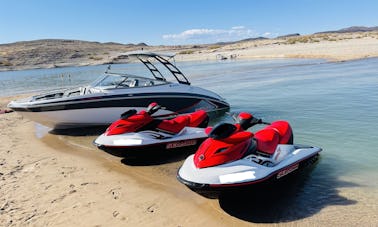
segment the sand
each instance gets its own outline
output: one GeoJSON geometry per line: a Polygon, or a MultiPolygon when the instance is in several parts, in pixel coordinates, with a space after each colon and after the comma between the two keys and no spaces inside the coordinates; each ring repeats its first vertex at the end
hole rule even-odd
{"type": "Polygon", "coordinates": [[[233,58],[238,59],[262,59],[285,58],[304,58],[325,59],[329,61],[342,61],[360,59],[372,57],[378,57],[378,31],[371,33],[357,33],[335,34],[318,34],[307,36],[301,36],[284,39],[280,39],[258,40],[239,43],[222,46],[198,50],[192,49],[191,54],[179,54],[176,58],[183,61],[214,60],[221,56],[229,59],[233,58]]]}

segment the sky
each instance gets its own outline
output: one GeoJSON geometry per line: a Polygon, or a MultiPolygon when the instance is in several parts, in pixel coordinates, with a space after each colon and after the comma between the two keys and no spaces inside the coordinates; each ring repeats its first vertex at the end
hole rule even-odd
{"type": "Polygon", "coordinates": [[[270,38],[294,33],[307,34],[324,31],[335,30],[352,26],[378,26],[378,0],[372,0],[262,0],[148,0],[0,0],[0,44],[41,39],[69,39],[104,42],[132,43],[136,44],[143,42],[149,45],[171,45],[213,43],[238,40],[262,36],[270,38]]]}

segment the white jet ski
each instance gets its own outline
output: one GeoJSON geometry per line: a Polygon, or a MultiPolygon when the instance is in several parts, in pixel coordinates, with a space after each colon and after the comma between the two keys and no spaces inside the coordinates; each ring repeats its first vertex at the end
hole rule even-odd
{"type": "Polygon", "coordinates": [[[139,111],[131,110],[122,114],[121,118],[109,126],[107,130],[93,142],[98,148],[114,155],[123,157],[143,155],[157,153],[163,151],[174,151],[179,149],[188,148],[195,150],[201,142],[207,138],[207,134],[203,130],[208,125],[209,118],[207,114],[204,110],[198,110],[190,114],[180,115],[172,119],[161,119],[160,116],[151,116],[162,107],[156,103],[151,103],[146,110],[139,111]]]}
{"type": "Polygon", "coordinates": [[[287,121],[276,121],[272,123],[266,123],[259,119],[254,118],[251,114],[243,112],[238,115],[236,124],[223,123],[211,128],[205,129],[209,136],[200,146],[196,153],[187,158],[177,173],[177,179],[192,190],[208,198],[217,198],[222,191],[269,182],[276,181],[286,177],[308,165],[313,163],[317,160],[319,153],[322,149],[318,147],[293,144],[293,133],[291,127],[287,121]],[[262,130],[253,133],[245,130],[256,124],[270,124],[262,130]]]}

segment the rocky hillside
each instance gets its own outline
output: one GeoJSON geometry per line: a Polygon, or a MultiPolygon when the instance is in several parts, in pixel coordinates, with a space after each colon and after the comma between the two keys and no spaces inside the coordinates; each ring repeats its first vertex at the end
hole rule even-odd
{"type": "Polygon", "coordinates": [[[49,39],[44,40],[40,40],[20,42],[0,45],[0,70],[7,70],[29,68],[40,68],[59,67],[73,65],[80,65],[101,64],[112,61],[113,57],[120,53],[145,48],[150,48],[145,44],[141,43],[136,45],[132,44],[107,43],[91,42],[75,40],[49,39]]]}
{"type": "Polygon", "coordinates": [[[378,27],[351,27],[335,31],[317,33],[310,35],[290,34],[271,39],[261,37],[246,39],[234,42],[228,42],[200,45],[156,46],[149,46],[143,43],[137,44],[104,43],[75,40],[51,39],[19,42],[7,44],[0,44],[0,71],[11,70],[17,70],[37,68],[46,68],[70,66],[93,65],[122,62],[126,61],[119,57],[122,53],[130,51],[139,50],[170,52],[178,53],[176,60],[182,61],[187,60],[207,60],[243,58],[301,57],[341,59],[352,59],[378,56],[376,43],[378,39],[378,27]],[[324,52],[317,54],[322,48],[317,45],[324,44],[330,45],[331,49],[327,48],[324,47],[324,52]],[[328,56],[331,50],[341,56],[328,56]],[[349,57],[344,57],[346,49],[350,52],[349,57]],[[294,45],[298,51],[293,51],[294,45]],[[280,52],[285,46],[288,47],[280,52]]]}
{"type": "Polygon", "coordinates": [[[316,33],[314,34],[329,33],[350,33],[363,32],[367,32],[378,31],[378,26],[372,27],[357,26],[353,26],[351,27],[345,28],[338,30],[332,31],[328,31],[316,33]]]}

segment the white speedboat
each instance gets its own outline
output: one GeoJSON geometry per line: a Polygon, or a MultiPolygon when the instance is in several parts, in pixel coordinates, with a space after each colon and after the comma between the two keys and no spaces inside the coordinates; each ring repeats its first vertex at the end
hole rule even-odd
{"type": "Polygon", "coordinates": [[[130,58],[135,58],[145,65],[151,73],[153,77],[137,76],[125,73],[119,73],[105,72],[103,76],[98,79],[88,86],[68,89],[57,90],[33,96],[25,99],[13,101],[8,104],[9,108],[32,120],[48,127],[58,129],[83,127],[86,126],[101,126],[108,125],[118,119],[121,114],[129,109],[141,110],[151,102],[157,102],[166,109],[160,109],[158,114],[162,115],[190,113],[200,109],[207,111],[208,113],[229,110],[229,105],[222,97],[211,91],[190,85],[189,81],[179,69],[169,61],[175,55],[146,52],[130,52],[123,54],[130,58]],[[175,78],[177,82],[170,82],[163,76],[163,72],[169,74],[175,78]],[[165,68],[168,70],[161,71],[156,66],[161,64],[160,69],[165,68]]]}

